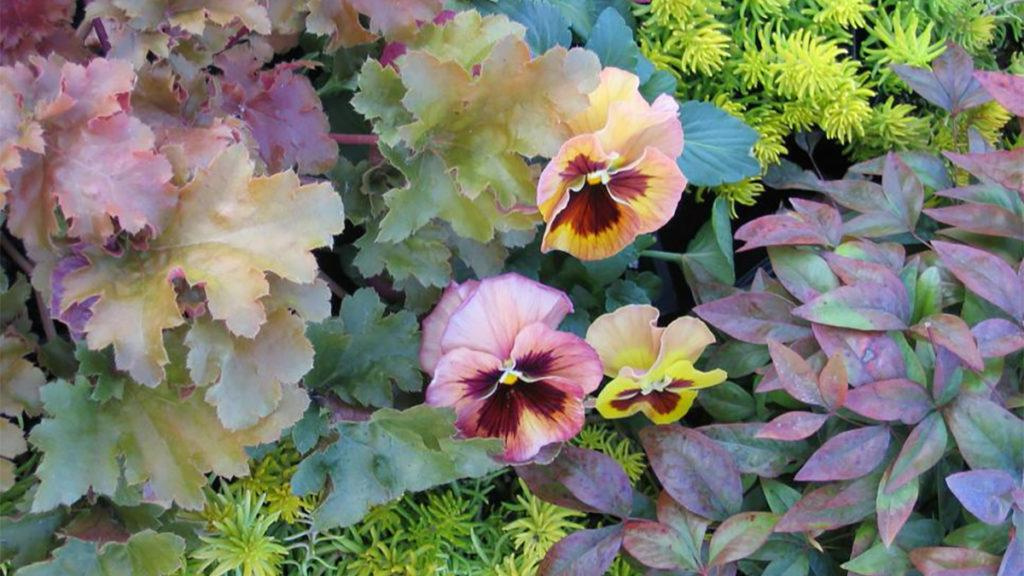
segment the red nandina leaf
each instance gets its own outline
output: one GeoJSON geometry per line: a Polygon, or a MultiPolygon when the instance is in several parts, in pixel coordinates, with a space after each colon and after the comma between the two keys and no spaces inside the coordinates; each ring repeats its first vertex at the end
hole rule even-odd
{"type": "Polygon", "coordinates": [[[653,469],[669,495],[691,512],[716,520],[723,520],[741,509],[743,490],[739,472],[731,455],[714,441],[697,431],[679,426],[651,426],[641,430],[640,437],[653,469]]]}
{"type": "Polygon", "coordinates": [[[924,210],[928,216],[940,222],[965,231],[986,235],[1024,240],[1024,229],[1021,225],[1021,218],[1014,213],[1000,207],[988,204],[965,204],[924,210]]]}
{"type": "Polygon", "coordinates": [[[948,433],[940,413],[932,412],[919,423],[910,433],[892,466],[890,478],[886,485],[886,490],[893,491],[898,490],[912,480],[931,469],[942,457],[945,451],[948,438],[948,433]]]}
{"type": "Polygon", "coordinates": [[[914,173],[897,154],[890,152],[886,157],[883,169],[882,181],[883,193],[886,199],[890,212],[896,216],[909,231],[914,231],[922,209],[924,198],[924,192],[923,185],[914,173]]]}
{"type": "Polygon", "coordinates": [[[976,371],[984,371],[984,362],[976,341],[969,326],[960,317],[949,314],[940,313],[929,316],[923,319],[910,329],[916,334],[947,348],[962,360],[967,366],[976,371]]]}
{"type": "Polygon", "coordinates": [[[850,391],[847,397],[845,407],[853,412],[872,419],[886,422],[899,421],[905,424],[916,424],[935,408],[926,388],[915,382],[907,379],[895,379],[875,382],[863,385],[850,391]]]}
{"type": "Polygon", "coordinates": [[[816,339],[824,352],[830,357],[840,353],[843,357],[850,386],[856,387],[871,382],[906,377],[907,369],[901,348],[889,334],[874,332],[866,332],[837,328],[816,324],[812,328],[816,339]]]}
{"type": "Polygon", "coordinates": [[[830,357],[818,377],[818,388],[826,406],[833,413],[843,406],[848,394],[848,380],[844,364],[841,355],[837,354],[830,357]]]}
{"type": "Polygon", "coordinates": [[[865,476],[877,467],[884,457],[890,441],[890,433],[886,426],[873,426],[843,432],[831,438],[815,452],[795,476],[796,481],[820,481],[849,480],[865,476]]]}
{"type": "Polygon", "coordinates": [[[981,85],[972,75],[974,70],[971,56],[956,44],[949,42],[944,53],[931,64],[931,70],[923,69],[900,64],[892,65],[893,71],[899,76],[916,92],[930,102],[956,115],[965,110],[979,105],[991,100],[991,96],[985,92],[981,85]]]}
{"type": "Polygon", "coordinates": [[[764,425],[752,423],[718,424],[701,427],[699,431],[712,439],[720,446],[732,455],[739,470],[745,474],[755,474],[763,478],[773,478],[791,469],[797,462],[801,462],[810,451],[806,443],[802,441],[787,442],[757,438],[757,434],[764,425]]]}
{"type": "Polygon", "coordinates": [[[764,512],[746,512],[731,517],[722,523],[716,530],[711,540],[709,548],[709,566],[719,566],[745,558],[753,554],[767,541],[779,519],[775,514],[764,512]]]}
{"type": "Polygon", "coordinates": [[[896,281],[884,283],[860,283],[850,286],[843,286],[822,295],[792,311],[794,315],[804,318],[814,323],[865,331],[904,330],[910,314],[910,303],[904,286],[896,281]]]}
{"type": "Polygon", "coordinates": [[[946,420],[964,459],[972,469],[995,469],[1004,470],[1019,476],[1024,468],[1024,434],[1020,434],[1024,427],[1024,422],[1012,413],[993,401],[978,397],[962,396],[946,412],[946,420]]]}
{"type": "Polygon", "coordinates": [[[686,547],[679,533],[671,527],[659,522],[644,520],[630,520],[625,523],[625,530],[622,544],[624,549],[638,561],[649,567],[664,570],[696,570],[698,566],[698,561],[686,547]]]}
{"type": "Polygon", "coordinates": [[[843,283],[848,284],[869,283],[894,285],[895,282],[901,282],[895,272],[888,265],[858,258],[841,256],[837,253],[829,252],[823,255],[832,271],[836,274],[843,283]]]}
{"type": "Polygon", "coordinates": [[[868,476],[851,482],[833,483],[809,492],[790,508],[775,527],[775,532],[808,532],[828,530],[856,523],[869,516],[875,511],[875,497],[879,480],[877,476],[868,476]]]}
{"type": "Polygon", "coordinates": [[[993,525],[1001,525],[1011,510],[1012,502],[1011,493],[1019,484],[1004,470],[972,470],[951,475],[945,479],[947,485],[964,507],[981,521],[993,525]]]}
{"type": "Polygon", "coordinates": [[[960,154],[952,152],[944,152],[942,153],[956,165],[970,172],[981,179],[995,182],[1021,194],[1024,194],[1024,147],[1011,150],[1006,150],[969,154],[960,154]]]}
{"type": "Polygon", "coordinates": [[[817,432],[828,419],[829,415],[802,411],[790,411],[782,414],[763,426],[755,437],[761,439],[767,439],[788,441],[805,439],[817,432]]]}
{"type": "Polygon", "coordinates": [[[876,494],[876,510],[879,533],[883,543],[887,548],[891,546],[896,537],[912,513],[919,494],[919,484],[916,478],[912,480],[898,490],[894,490],[890,495],[887,491],[891,470],[891,466],[883,476],[876,494]]]}
{"type": "Polygon", "coordinates": [[[557,505],[583,511],[611,514],[623,518],[628,517],[632,507],[633,493],[628,477],[617,462],[608,456],[596,451],[565,445],[552,463],[545,465],[534,464],[515,467],[518,474],[538,497],[557,505]]]}
{"type": "Polygon", "coordinates": [[[604,574],[617,556],[622,544],[623,536],[623,524],[617,524],[601,528],[582,530],[570,534],[552,546],[538,569],[538,576],[583,576],[593,574],[604,574]]]}
{"type": "Polygon", "coordinates": [[[747,243],[737,251],[745,251],[760,247],[786,245],[816,245],[833,246],[841,239],[842,220],[837,210],[830,205],[796,199],[792,199],[795,211],[786,211],[782,213],[760,217],[741,226],[735,233],[735,238],[747,243]]]}
{"type": "Polygon", "coordinates": [[[804,403],[824,407],[825,403],[821,396],[815,372],[808,362],[791,349],[770,339],[768,344],[774,367],[783,388],[794,398],[804,403]]]}
{"type": "Polygon", "coordinates": [[[769,339],[785,343],[801,339],[809,335],[809,330],[805,323],[792,316],[793,304],[780,296],[767,293],[740,293],[698,306],[694,310],[700,317],[721,331],[739,340],[755,344],[766,344],[769,339]]]}
{"type": "Polygon", "coordinates": [[[978,345],[982,358],[994,358],[1007,356],[1024,348],[1024,329],[1013,323],[1001,318],[992,318],[983,321],[974,326],[971,330],[978,345]]]}
{"type": "Polygon", "coordinates": [[[925,547],[911,550],[909,554],[911,561],[918,570],[925,576],[994,576],[997,572],[1000,561],[999,557],[974,549],[950,547],[925,547]]]}
{"type": "Polygon", "coordinates": [[[839,286],[838,280],[822,257],[814,252],[792,247],[769,247],[768,252],[774,273],[787,291],[797,298],[801,302],[806,302],[839,286]]]}
{"type": "Polygon", "coordinates": [[[1024,100],[1021,96],[1024,92],[1024,77],[1005,73],[985,71],[975,71],[973,75],[984,88],[999,104],[1017,117],[1024,117],[1024,100]]]}
{"type": "Polygon", "coordinates": [[[853,240],[844,243],[836,249],[835,254],[842,257],[883,266],[896,275],[903,269],[906,259],[906,252],[903,246],[894,242],[879,243],[871,241],[853,240]]]}

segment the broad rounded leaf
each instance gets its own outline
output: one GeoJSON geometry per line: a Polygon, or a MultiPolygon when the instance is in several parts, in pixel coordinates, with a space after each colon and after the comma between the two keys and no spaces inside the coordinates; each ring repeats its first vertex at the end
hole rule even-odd
{"type": "Polygon", "coordinates": [[[758,174],[761,168],[751,150],[758,137],[758,133],[744,123],[713,104],[706,102],[688,101],[682,103],[679,110],[679,118],[682,124],[686,140],[683,152],[678,161],[679,166],[690,184],[696,186],[714,186],[743,179],[758,174]]]}

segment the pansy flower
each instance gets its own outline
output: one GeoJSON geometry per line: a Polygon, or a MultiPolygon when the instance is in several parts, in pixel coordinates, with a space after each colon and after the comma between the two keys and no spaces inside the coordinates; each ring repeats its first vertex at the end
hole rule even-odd
{"type": "Polygon", "coordinates": [[[571,302],[564,293],[515,274],[505,275],[448,286],[435,310],[423,321],[423,341],[420,358],[422,368],[433,376],[426,392],[426,403],[437,406],[453,406],[456,412],[456,426],[464,436],[501,438],[505,445],[504,460],[511,462],[523,462],[533,458],[545,445],[570,439],[578,433],[584,422],[583,398],[599,386],[602,376],[601,362],[596,352],[582,339],[570,333],[557,331],[556,327],[572,309],[571,302]]]}
{"type": "Polygon", "coordinates": [[[671,96],[661,95],[651,105],[641,96],[638,76],[617,68],[605,68],[601,73],[599,86],[589,96],[589,108],[568,123],[575,136],[563,144],[557,155],[543,170],[538,185],[537,204],[546,224],[541,251],[563,250],[585,261],[613,257],[639,235],[660,229],[672,217],[687,181],[675,162],[683,147],[683,129],[677,116],[678,105],[671,96]]]}
{"type": "Polygon", "coordinates": [[[719,368],[706,373],[696,369],[694,365],[703,350],[716,340],[704,322],[692,317],[681,317],[664,328],[657,327],[658,309],[645,305],[628,305],[596,319],[587,332],[587,342],[596,349],[603,363],[605,374],[613,378],[600,392],[596,406],[602,416],[609,419],[628,417],[640,411],[657,425],[677,421],[688,412],[700,390],[724,382],[727,373],[719,368]]]}

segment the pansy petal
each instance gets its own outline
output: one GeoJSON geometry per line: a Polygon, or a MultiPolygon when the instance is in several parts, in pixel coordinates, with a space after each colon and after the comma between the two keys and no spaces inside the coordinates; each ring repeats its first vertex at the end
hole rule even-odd
{"type": "Polygon", "coordinates": [[[599,86],[589,94],[589,106],[585,111],[569,122],[569,126],[575,134],[595,132],[604,128],[609,118],[610,109],[614,103],[622,102],[632,107],[637,108],[650,106],[639,92],[639,78],[634,74],[618,68],[608,67],[601,70],[599,86]]]}
{"type": "Polygon", "coordinates": [[[675,212],[686,184],[686,180],[676,162],[656,148],[647,148],[638,162],[613,174],[608,184],[608,190],[615,199],[625,205],[637,216],[639,233],[646,233],[658,230],[670,220],[675,212]]]}
{"type": "Polygon", "coordinates": [[[647,305],[627,305],[619,308],[613,312],[598,317],[590,326],[586,335],[586,340],[598,353],[603,364],[605,374],[611,377],[619,376],[621,368],[629,367],[642,373],[654,365],[659,352],[660,342],[664,329],[656,326],[659,313],[657,308],[647,305]]]}
{"type": "Polygon", "coordinates": [[[502,359],[508,359],[518,333],[528,325],[539,322],[554,328],[572,311],[572,303],[564,293],[514,273],[508,273],[482,280],[476,290],[452,315],[442,337],[441,345],[443,354],[460,347],[487,352],[502,359]]]}
{"type": "Polygon", "coordinates": [[[422,339],[419,357],[421,367],[427,374],[432,374],[442,354],[441,343],[442,336],[452,315],[465,300],[475,291],[479,284],[477,280],[469,280],[461,284],[452,283],[445,289],[439,301],[431,313],[424,318],[422,324],[422,339]]]}
{"type": "Polygon", "coordinates": [[[563,209],[568,201],[568,192],[570,187],[579,185],[587,174],[603,170],[608,168],[608,159],[597,138],[590,133],[571,138],[563,144],[558,153],[543,170],[539,180],[537,192],[537,205],[545,221],[550,221],[556,213],[563,209]]]}
{"type": "Polygon", "coordinates": [[[455,406],[458,410],[459,404],[486,396],[493,391],[502,373],[502,360],[488,353],[463,348],[446,353],[437,364],[433,377],[426,390],[425,403],[436,406],[455,406]]]}
{"type": "Polygon", "coordinates": [[[669,389],[659,392],[655,392],[647,396],[647,401],[643,405],[642,411],[654,424],[666,424],[678,421],[689,412],[697,396],[695,391],[674,391],[669,389]]]}
{"type": "Polygon", "coordinates": [[[721,369],[717,369],[706,372],[696,369],[690,361],[681,360],[670,364],[657,364],[646,377],[652,380],[671,379],[672,383],[667,387],[674,390],[697,390],[710,387],[725,382],[728,373],[721,369]]]}
{"type": "Polygon", "coordinates": [[[682,153],[684,137],[681,123],[678,117],[678,105],[673,98],[667,95],[661,95],[652,106],[644,102],[641,107],[629,102],[619,102],[612,105],[609,112],[607,124],[596,134],[605,150],[613,151],[620,155],[624,163],[629,163],[638,159],[649,146],[657,149],[674,161],[682,153]]]}
{"type": "Polygon", "coordinates": [[[515,360],[515,370],[522,372],[527,379],[559,380],[573,385],[578,388],[577,396],[582,396],[595,390],[601,383],[603,371],[601,362],[597,352],[582,339],[572,333],[556,331],[542,323],[536,323],[526,327],[517,337],[510,357],[515,360]]]}
{"type": "Polygon", "coordinates": [[[667,366],[683,360],[695,363],[708,345],[712,344],[716,341],[715,337],[704,322],[691,316],[683,316],[670,323],[660,335],[659,355],[656,363],[667,366]]]}
{"type": "Polygon", "coordinates": [[[582,427],[584,419],[583,399],[545,381],[518,383],[510,386],[500,385],[493,394],[484,399],[476,399],[457,408],[456,426],[465,436],[502,438],[505,446],[504,459],[509,462],[523,462],[535,456],[544,445],[567,440],[575,436],[582,427]]]}
{"type": "Polygon", "coordinates": [[[603,418],[610,419],[624,418],[634,414],[641,409],[640,403],[630,401],[640,397],[640,384],[632,378],[623,376],[614,379],[604,386],[598,396],[596,403],[596,408],[603,418]]]}
{"type": "Polygon", "coordinates": [[[612,198],[603,184],[593,185],[587,184],[580,191],[567,193],[565,206],[548,222],[541,244],[541,251],[562,250],[582,260],[597,260],[613,256],[630,244],[640,232],[641,225],[634,213],[628,207],[612,198]]]}

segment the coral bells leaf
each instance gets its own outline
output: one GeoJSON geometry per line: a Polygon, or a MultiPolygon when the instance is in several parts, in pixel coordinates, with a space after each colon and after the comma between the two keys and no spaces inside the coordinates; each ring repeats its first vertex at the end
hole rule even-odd
{"type": "Polygon", "coordinates": [[[442,9],[444,3],[440,0],[310,0],[308,4],[309,12],[306,23],[308,32],[315,34],[332,36],[326,51],[333,52],[340,48],[374,41],[380,33],[390,40],[407,40],[415,31],[418,23],[430,22],[442,9]],[[367,16],[369,23],[367,28],[360,21],[359,15],[367,16]]]}
{"type": "Polygon", "coordinates": [[[332,244],[332,236],[343,229],[343,211],[340,199],[327,184],[300,186],[297,176],[291,172],[253,178],[254,167],[243,146],[230,147],[181,191],[180,202],[165,230],[143,251],[131,251],[117,258],[95,248],[84,251],[89,264],[68,274],[61,282],[63,293],[59,308],[65,312],[75,303],[95,298],[85,330],[90,348],[100,349],[113,344],[118,367],[150,387],[160,382],[167,359],[163,344],[163,330],[183,323],[172,280],[183,277],[190,285],[203,285],[211,318],[222,321],[231,333],[253,339],[268,318],[262,299],[271,292],[266,272],[296,283],[313,283],[317,267],[310,250],[332,244]]]}

